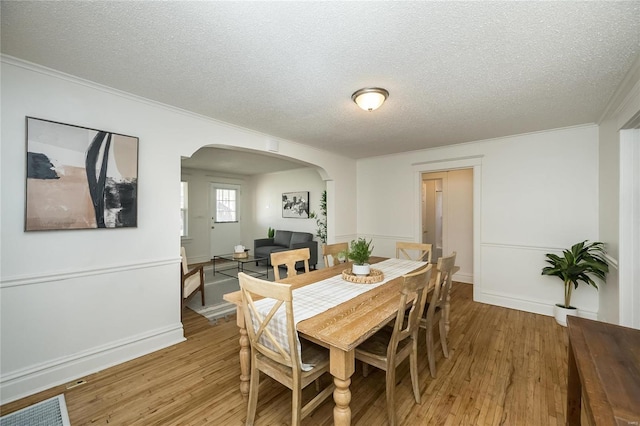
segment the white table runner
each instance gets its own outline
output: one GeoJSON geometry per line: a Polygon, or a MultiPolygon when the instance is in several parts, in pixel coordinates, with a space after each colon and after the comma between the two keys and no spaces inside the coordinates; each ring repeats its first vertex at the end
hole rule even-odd
{"type": "MultiPolygon", "coordinates": [[[[388,259],[371,266],[382,271],[385,279],[379,283],[371,284],[357,284],[343,280],[341,274],[297,289],[293,290],[293,302],[294,324],[312,317],[388,282],[427,264],[428,263],[402,259],[388,259]]],[[[283,304],[270,322],[268,328],[285,350],[290,353],[286,330],[286,312],[283,304]]],[[[275,303],[274,299],[265,298],[254,303],[262,317],[268,314],[275,303]]],[[[262,338],[261,342],[272,349],[277,350],[268,341],[262,338]]],[[[303,370],[308,370],[312,366],[302,363],[303,370]]],[[[252,317],[255,329],[257,321],[252,317]]]]}

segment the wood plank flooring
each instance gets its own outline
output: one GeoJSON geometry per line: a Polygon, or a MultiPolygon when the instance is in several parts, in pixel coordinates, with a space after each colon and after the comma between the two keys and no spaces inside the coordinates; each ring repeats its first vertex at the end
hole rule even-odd
{"type": "MultiPolygon", "coordinates": [[[[432,379],[429,373],[423,333],[419,346],[424,355],[419,364],[422,404],[414,404],[407,362],[398,368],[396,396],[398,422],[402,425],[563,425],[566,411],[567,339],[565,328],[558,326],[553,318],[472,302],[472,285],[454,283],[452,290],[451,328],[449,341],[450,359],[445,359],[437,346],[437,379],[432,379]]],[[[2,415],[64,392],[72,425],[243,425],[246,414],[246,405],[239,393],[238,333],[234,318],[214,325],[189,309],[185,309],[183,320],[188,341],[82,378],[88,383],[68,390],[60,386],[0,407],[2,415]]],[[[352,379],[352,424],[365,426],[386,425],[384,373],[373,368],[365,379],[359,364],[352,379]]],[[[256,421],[256,425],[289,425],[291,392],[266,376],[261,378],[256,421]]],[[[332,425],[333,401],[331,397],[304,421],[302,425],[332,425]]],[[[311,385],[303,394],[303,399],[311,398],[316,389],[311,385]]]]}

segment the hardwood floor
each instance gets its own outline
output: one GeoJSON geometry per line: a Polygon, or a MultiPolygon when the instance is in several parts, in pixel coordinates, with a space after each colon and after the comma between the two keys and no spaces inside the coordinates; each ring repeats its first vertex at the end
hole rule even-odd
{"type": "MultiPolygon", "coordinates": [[[[444,359],[441,350],[436,350],[437,379],[432,379],[429,373],[423,332],[419,349],[424,355],[418,364],[423,404],[417,405],[413,400],[407,360],[398,370],[396,396],[398,423],[405,425],[564,425],[565,411],[567,364],[567,338],[565,328],[558,326],[553,318],[472,302],[472,285],[454,283],[452,290],[451,328],[449,342],[450,359],[444,359]]],[[[100,424],[127,425],[243,425],[246,413],[246,402],[242,400],[239,390],[238,333],[234,318],[214,325],[189,309],[185,309],[183,320],[188,341],[82,378],[88,383],[71,389],[60,386],[0,407],[3,415],[64,392],[72,426],[100,424]]],[[[363,379],[359,364],[352,379],[352,425],[386,425],[385,374],[372,368],[368,377],[363,379]]],[[[256,425],[283,425],[289,423],[291,392],[266,376],[261,378],[256,421],[256,425]]],[[[332,425],[333,399],[329,399],[303,421],[302,425],[332,425]]],[[[311,385],[302,395],[305,402],[316,391],[311,385]]]]}

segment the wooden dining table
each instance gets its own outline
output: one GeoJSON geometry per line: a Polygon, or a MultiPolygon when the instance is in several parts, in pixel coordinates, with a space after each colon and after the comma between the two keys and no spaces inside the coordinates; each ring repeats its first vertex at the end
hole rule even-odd
{"type": "MultiPolygon", "coordinates": [[[[335,384],[334,399],[334,425],[351,425],[351,412],[350,408],[351,394],[349,387],[355,368],[355,348],[396,317],[403,277],[398,277],[308,319],[298,322],[297,329],[299,336],[328,348],[330,352],[330,370],[335,384]]],[[[240,291],[223,295],[225,300],[237,306],[237,324],[240,330],[240,390],[244,398],[248,397],[250,377],[250,346],[245,324],[240,291]]],[[[291,285],[294,290],[340,274],[346,269],[351,268],[351,263],[343,263],[335,266],[297,275],[280,281],[291,285]]],[[[374,264],[387,258],[372,257],[369,263],[374,264]]],[[[422,265],[414,270],[421,269],[422,265]]]]}

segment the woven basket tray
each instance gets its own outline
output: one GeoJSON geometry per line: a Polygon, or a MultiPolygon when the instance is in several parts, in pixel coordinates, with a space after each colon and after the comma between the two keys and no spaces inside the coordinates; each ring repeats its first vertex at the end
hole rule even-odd
{"type": "Polygon", "coordinates": [[[233,256],[235,258],[240,259],[244,258],[248,258],[248,252],[244,251],[246,252],[234,253],[233,256]]]}
{"type": "Polygon", "coordinates": [[[382,271],[377,269],[370,268],[370,274],[365,276],[354,275],[351,269],[345,269],[342,273],[342,278],[347,281],[354,283],[361,284],[372,284],[380,282],[384,280],[384,275],[382,271]]]}

